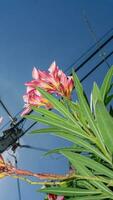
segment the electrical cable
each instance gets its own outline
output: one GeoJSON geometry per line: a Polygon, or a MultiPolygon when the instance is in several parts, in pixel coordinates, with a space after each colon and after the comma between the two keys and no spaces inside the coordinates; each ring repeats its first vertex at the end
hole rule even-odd
{"type": "MultiPolygon", "coordinates": [[[[20,182],[19,178],[17,178],[17,184],[18,196],[18,200],[22,200],[21,195],[20,182]]],[[[16,156],[13,154],[9,153],[9,155],[13,157],[15,162],[15,166],[17,170],[18,167],[18,162],[16,156]]]]}
{"type": "MultiPolygon", "coordinates": [[[[90,33],[91,33],[91,35],[96,43],[97,49],[99,45],[99,44],[96,32],[94,30],[90,21],[89,20],[87,15],[85,11],[84,13],[84,20],[88,28],[90,33]]],[[[109,70],[110,66],[108,62],[107,62],[105,58],[105,53],[106,55],[105,51],[102,50],[104,49],[100,50],[100,56],[105,59],[105,62],[109,70]]]]}
{"type": "Polygon", "coordinates": [[[103,35],[99,41],[98,41],[84,53],[76,60],[75,59],[75,63],[74,61],[71,65],[68,65],[70,66],[66,68],[65,72],[67,72],[71,68],[76,65],[77,65],[77,62],[81,60],[81,59],[85,57],[84,61],[79,65],[78,66],[75,70],[75,72],[76,72],[82,68],[95,54],[96,56],[96,52],[97,53],[105,46],[113,39],[113,32],[111,36],[107,38],[108,39],[103,42],[105,43],[102,43],[102,41],[107,35],[113,31],[113,28],[111,28],[104,36],[103,35]],[[98,45],[96,44],[99,43],[98,49],[97,47],[96,50],[92,53],[91,50],[98,45]],[[90,52],[91,52],[90,56],[89,54],[88,56],[86,55],[90,52]],[[103,44],[100,44],[101,43],[103,44]],[[87,59],[86,57],[87,56],[87,59]]]}
{"type": "Polygon", "coordinates": [[[45,152],[50,151],[50,149],[42,148],[35,147],[30,145],[23,145],[19,144],[19,147],[22,148],[26,148],[34,150],[42,151],[45,152]]]}
{"type": "Polygon", "coordinates": [[[113,51],[111,52],[102,60],[91,70],[79,81],[82,82],[91,74],[105,61],[104,59],[108,60],[107,59],[113,54],[113,51]]]}

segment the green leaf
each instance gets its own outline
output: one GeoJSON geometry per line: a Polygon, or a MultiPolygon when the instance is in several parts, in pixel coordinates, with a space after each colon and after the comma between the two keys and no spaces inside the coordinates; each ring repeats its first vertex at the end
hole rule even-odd
{"type": "Polygon", "coordinates": [[[81,111],[82,109],[82,114],[86,119],[90,126],[90,127],[93,131],[95,134],[97,131],[97,129],[96,129],[94,120],[88,104],[86,98],[85,98],[82,86],[76,74],[74,72],[73,74],[74,82],[76,90],[80,105],[81,111]]]}
{"type": "Polygon", "coordinates": [[[54,129],[53,127],[51,128],[40,129],[38,130],[32,131],[32,133],[40,133],[38,134],[42,133],[40,134],[48,133],[52,133],[54,136],[54,134],[59,137],[63,138],[71,142],[72,142],[80,147],[84,148],[86,151],[91,152],[98,156],[100,158],[111,164],[111,162],[98,150],[95,146],[90,144],[88,141],[83,139],[79,137],[75,137],[75,135],[70,133],[71,132],[66,132],[62,130],[55,127],[54,129]]]}
{"type": "Polygon", "coordinates": [[[104,153],[106,152],[105,147],[104,145],[101,137],[96,126],[94,118],[90,110],[90,109],[89,105],[88,105],[85,97],[84,96],[83,89],[81,84],[76,74],[73,72],[74,83],[75,85],[76,90],[80,105],[82,112],[82,114],[86,119],[90,127],[90,128],[98,139],[99,143],[98,145],[104,153]]]}
{"type": "Polygon", "coordinates": [[[69,198],[69,200],[97,200],[106,199],[104,200],[112,198],[113,199],[111,196],[112,195],[99,194],[101,195],[90,195],[82,197],[69,198]]]}
{"type": "Polygon", "coordinates": [[[113,73],[113,66],[112,66],[107,73],[105,77],[100,90],[102,97],[102,98],[104,101],[107,94],[108,94],[112,79],[113,73]]]}
{"type": "Polygon", "coordinates": [[[85,138],[89,138],[89,137],[82,128],[78,127],[78,124],[76,128],[76,125],[69,122],[69,121],[62,118],[62,120],[59,120],[59,117],[58,120],[57,120],[53,118],[44,116],[32,115],[26,115],[26,118],[31,119],[35,121],[43,123],[45,126],[45,124],[48,125],[55,126],[53,127],[58,128],[62,130],[69,131],[67,132],[72,133],[76,135],[81,136],[85,138]]]}
{"type": "Polygon", "coordinates": [[[80,105],[76,100],[76,103],[72,101],[68,100],[67,99],[67,103],[69,107],[70,111],[73,115],[75,117],[75,121],[76,119],[78,123],[83,126],[87,126],[87,122],[83,115],[82,114],[80,105]]]}
{"type": "MultiPolygon", "coordinates": [[[[75,168],[79,173],[79,174],[83,175],[83,180],[84,178],[84,176],[90,176],[94,177],[94,174],[89,170],[90,169],[85,166],[87,165],[89,167],[93,168],[95,170],[94,166],[92,165],[96,163],[91,162],[94,161],[90,159],[90,162],[89,160],[87,161],[86,159],[80,159],[80,157],[78,158],[75,154],[75,153],[63,151],[60,151],[61,155],[62,154],[69,159],[69,160],[75,168]],[[84,161],[85,160],[85,163],[84,161]]],[[[106,194],[110,194],[111,196],[112,198],[113,196],[113,192],[106,186],[105,185],[105,184],[101,182],[97,182],[96,180],[92,181],[89,180],[90,183],[94,185],[98,188],[105,192],[106,194]]],[[[99,166],[100,167],[99,172],[101,169],[101,167],[99,166]]],[[[78,156],[82,156],[82,157],[84,156],[80,155],[78,156]]],[[[110,172],[111,173],[112,173],[111,169],[110,172]]],[[[108,170],[109,172],[109,169],[108,170]]],[[[113,174],[112,175],[113,177],[113,174]]],[[[95,177],[96,179],[96,176],[95,177]]]]}
{"type": "Polygon", "coordinates": [[[113,171],[103,165],[98,162],[94,161],[96,160],[91,159],[86,156],[84,156],[80,154],[75,153],[61,150],[60,153],[61,153],[65,156],[70,160],[70,162],[72,161],[77,162],[77,161],[91,169],[96,171],[96,172],[104,175],[109,177],[109,178],[113,179],[113,171]]]}
{"type": "Polygon", "coordinates": [[[101,101],[98,101],[96,104],[95,108],[96,112],[96,116],[97,124],[99,130],[103,137],[104,141],[104,143],[109,150],[110,150],[111,154],[113,153],[113,120],[111,116],[109,114],[104,105],[101,101]]]}
{"type": "MultiPolygon", "coordinates": [[[[56,121],[58,124],[58,121],[63,123],[63,124],[67,125],[68,122],[68,126],[73,126],[72,129],[75,127],[81,131],[82,131],[83,134],[83,130],[79,124],[78,121],[75,120],[74,122],[72,121],[70,122],[69,118],[68,120],[60,115],[57,114],[49,110],[43,108],[39,108],[33,107],[33,110],[37,112],[38,113],[42,114],[44,118],[45,117],[49,117],[51,119],[57,120],[56,121]]],[[[86,134],[85,131],[84,134],[86,134]]]]}
{"type": "Polygon", "coordinates": [[[47,92],[40,88],[37,88],[40,93],[46,98],[51,102],[49,103],[53,103],[52,104],[56,110],[57,110],[62,114],[60,115],[64,115],[65,118],[66,116],[66,118],[71,120],[71,121],[75,123],[75,119],[74,118],[67,108],[56,98],[47,92]]]}
{"type": "Polygon", "coordinates": [[[100,91],[96,83],[94,82],[92,94],[92,99],[94,111],[95,111],[95,106],[97,102],[98,101],[102,101],[102,99],[100,91]]]}
{"type": "Polygon", "coordinates": [[[105,105],[108,105],[113,98],[113,94],[108,96],[107,96],[105,100],[105,105]]]}
{"type": "MultiPolygon", "coordinates": [[[[65,150],[67,151],[68,149],[68,151],[79,152],[86,152],[84,149],[84,148],[79,147],[76,145],[77,146],[74,145],[70,147],[58,148],[51,150],[46,153],[45,154],[45,155],[49,155],[55,153],[59,153],[60,150],[66,151],[65,150]]],[[[89,152],[87,152],[87,153],[88,153],[89,152]]]]}
{"type": "Polygon", "coordinates": [[[95,189],[95,190],[80,189],[68,187],[63,187],[65,188],[61,187],[53,187],[49,188],[46,188],[38,190],[40,192],[45,192],[49,194],[52,193],[50,194],[62,195],[69,196],[84,195],[96,194],[100,194],[101,193],[100,190],[95,189]]]}

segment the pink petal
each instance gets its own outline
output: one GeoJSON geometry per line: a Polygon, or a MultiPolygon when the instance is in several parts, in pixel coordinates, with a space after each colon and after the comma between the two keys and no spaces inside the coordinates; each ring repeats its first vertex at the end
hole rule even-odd
{"type": "Polygon", "coordinates": [[[40,97],[41,97],[41,93],[37,90],[35,90],[35,94],[40,97]]]}
{"type": "Polygon", "coordinates": [[[60,81],[63,85],[66,90],[67,87],[67,78],[65,74],[61,71],[60,80],[60,81]]]}
{"type": "Polygon", "coordinates": [[[28,95],[27,94],[23,96],[23,99],[25,103],[28,103],[28,95]]]}
{"type": "Polygon", "coordinates": [[[46,80],[49,75],[49,73],[45,71],[38,70],[39,76],[39,80],[42,81],[46,81],[46,80]]]}
{"type": "Polygon", "coordinates": [[[56,200],[65,200],[64,197],[65,196],[57,196],[56,200]]]}
{"type": "Polygon", "coordinates": [[[29,82],[26,82],[25,85],[29,87],[33,87],[33,88],[38,86],[40,82],[41,81],[33,80],[29,82]]]}
{"type": "Polygon", "coordinates": [[[22,117],[27,114],[31,111],[31,108],[29,107],[27,107],[22,111],[21,115],[22,117]]]}
{"type": "Polygon", "coordinates": [[[51,74],[52,73],[55,71],[56,67],[57,66],[55,60],[50,66],[48,70],[51,74]]]}
{"type": "Polygon", "coordinates": [[[39,75],[38,71],[34,66],[32,73],[32,75],[33,79],[38,80],[39,79],[39,75]]]}
{"type": "Polygon", "coordinates": [[[74,86],[74,82],[72,78],[73,77],[68,77],[68,86],[67,86],[70,92],[71,92],[74,86]]]}
{"type": "Polygon", "coordinates": [[[29,86],[27,86],[26,92],[28,93],[34,89],[33,87],[29,86]]]}

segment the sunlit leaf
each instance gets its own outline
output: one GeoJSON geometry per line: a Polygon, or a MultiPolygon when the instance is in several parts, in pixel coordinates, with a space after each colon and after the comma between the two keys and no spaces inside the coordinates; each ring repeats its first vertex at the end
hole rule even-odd
{"type": "Polygon", "coordinates": [[[60,187],[50,187],[52,188],[47,188],[41,189],[38,191],[43,192],[59,195],[71,196],[82,195],[82,194],[85,195],[96,194],[100,194],[101,192],[100,191],[95,189],[95,190],[80,189],[75,188],[71,188],[67,187],[69,188],[64,187],[66,188],[60,187]]]}
{"type": "Polygon", "coordinates": [[[100,135],[96,126],[94,118],[92,114],[89,106],[84,95],[83,89],[81,84],[76,74],[73,71],[74,82],[76,90],[80,105],[82,112],[82,114],[86,119],[90,127],[93,132],[97,137],[99,142],[99,146],[103,152],[107,152],[106,151],[104,144],[100,135]]]}
{"type": "Polygon", "coordinates": [[[89,152],[91,152],[98,156],[100,158],[104,160],[109,163],[112,163],[109,161],[110,160],[106,158],[95,146],[90,144],[90,142],[79,137],[75,137],[75,135],[74,135],[69,132],[64,131],[55,127],[56,128],[51,127],[53,128],[49,128],[39,129],[31,132],[34,133],[40,133],[38,134],[50,133],[57,136],[65,139],[79,146],[80,147],[85,148],[83,149],[89,152]]]}
{"type": "Polygon", "coordinates": [[[102,99],[105,100],[105,98],[108,93],[110,88],[111,82],[113,75],[113,66],[112,66],[107,73],[105,77],[102,85],[100,91],[101,91],[102,99]]]}
{"type": "Polygon", "coordinates": [[[56,98],[47,92],[40,88],[38,88],[38,91],[46,98],[51,102],[49,103],[53,103],[52,104],[56,110],[57,110],[63,115],[65,115],[63,116],[69,119],[73,122],[75,123],[75,119],[74,118],[67,108],[56,98]]]}
{"type": "Polygon", "coordinates": [[[96,104],[95,108],[96,112],[96,116],[97,124],[99,130],[103,137],[104,141],[104,143],[110,151],[112,154],[113,152],[113,138],[112,140],[113,136],[113,120],[106,109],[104,105],[101,101],[98,101],[96,104]]]}
{"type": "Polygon", "coordinates": [[[83,165],[87,166],[88,167],[93,170],[94,170],[99,173],[107,176],[112,179],[113,179],[113,174],[112,170],[111,170],[105,166],[101,164],[93,159],[89,158],[88,156],[84,156],[77,153],[70,152],[61,150],[60,152],[66,156],[70,161],[73,160],[77,162],[77,161],[83,163],[83,165]]]}
{"type": "MultiPolygon", "coordinates": [[[[96,166],[95,161],[92,160],[81,155],[74,153],[66,151],[60,151],[61,155],[62,154],[69,159],[69,160],[75,168],[79,173],[80,174],[84,176],[82,177],[87,176],[93,176],[94,178],[94,175],[88,168],[95,170],[95,166],[96,166]]],[[[100,189],[106,193],[111,195],[111,197],[113,197],[113,193],[104,183],[96,181],[96,177],[95,175],[95,180],[91,181],[90,180],[88,181],[92,183],[91,184],[95,185],[96,187],[100,189]]],[[[108,171],[106,170],[106,166],[104,169],[108,173],[109,177],[111,173],[113,177],[112,171],[110,169],[110,173],[108,168],[108,171]]],[[[96,167],[96,168],[98,172],[98,169],[101,174],[101,165],[100,165],[96,167]]],[[[104,165],[103,166],[104,168],[104,165]]]]}

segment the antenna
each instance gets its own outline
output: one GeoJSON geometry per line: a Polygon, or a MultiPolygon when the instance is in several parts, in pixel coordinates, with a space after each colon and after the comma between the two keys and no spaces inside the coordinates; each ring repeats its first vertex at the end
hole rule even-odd
{"type": "MultiPolygon", "coordinates": [[[[83,12],[84,20],[88,28],[90,33],[91,33],[92,38],[93,38],[97,45],[97,49],[98,48],[99,44],[96,32],[94,30],[90,21],[89,20],[88,15],[87,17],[86,11],[83,12]]],[[[102,57],[108,68],[110,68],[110,66],[105,57],[106,53],[105,51],[101,50],[100,51],[100,56],[102,57]]]]}

